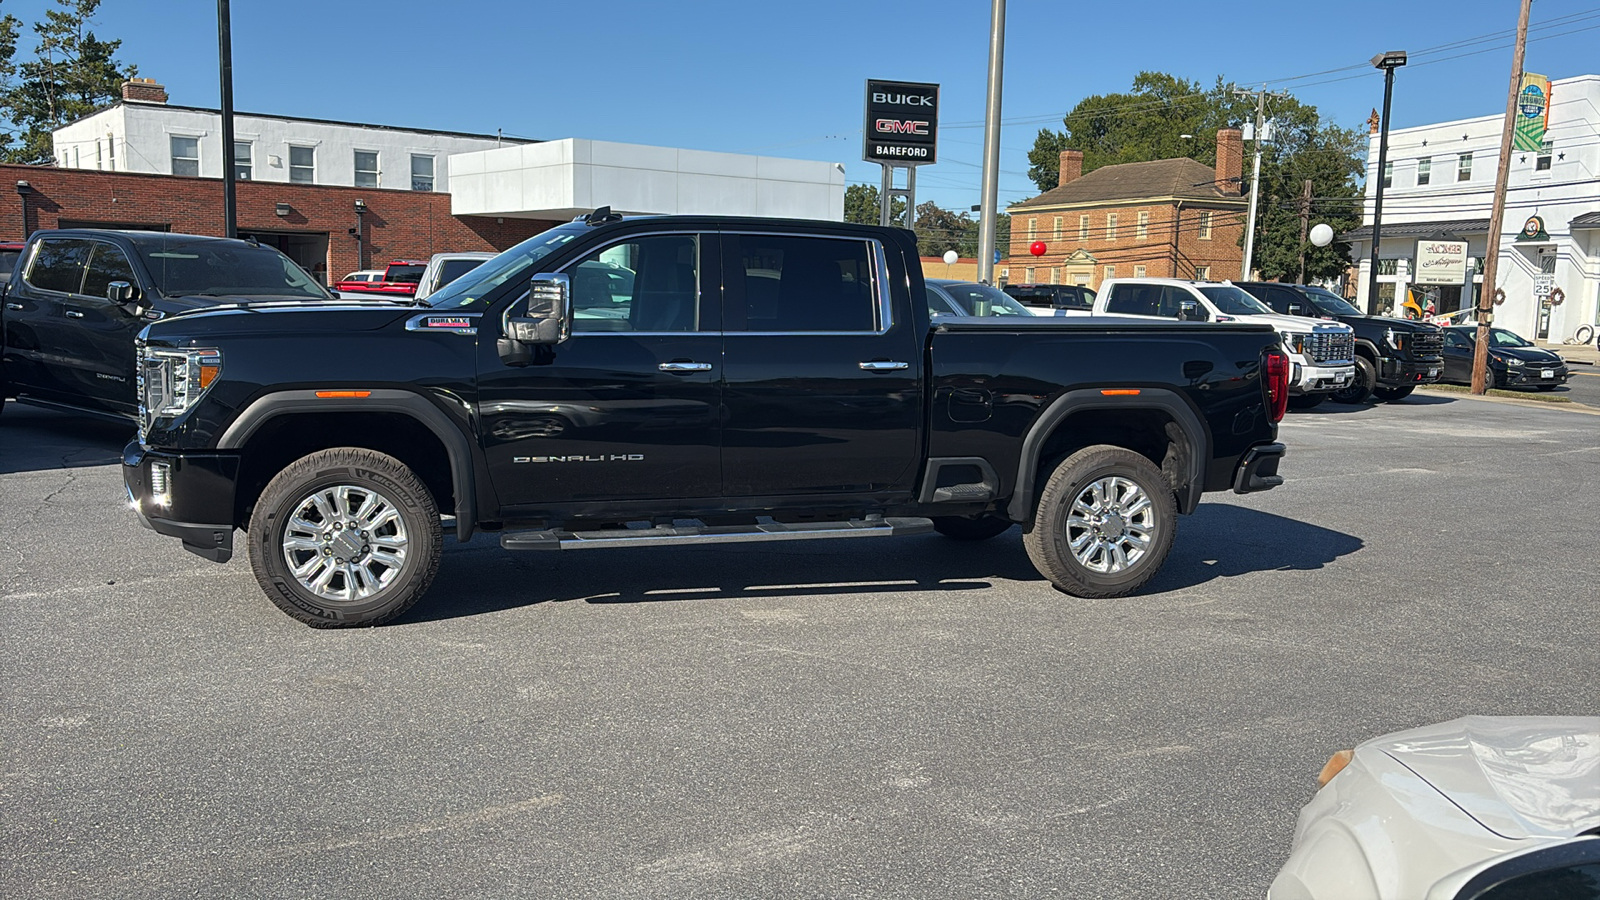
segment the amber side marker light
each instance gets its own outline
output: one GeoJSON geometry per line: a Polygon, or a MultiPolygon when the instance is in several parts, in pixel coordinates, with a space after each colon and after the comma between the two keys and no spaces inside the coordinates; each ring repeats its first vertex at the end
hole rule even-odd
{"type": "Polygon", "coordinates": [[[315,397],[323,399],[348,398],[366,398],[370,397],[371,391],[315,391],[315,397]]]}
{"type": "Polygon", "coordinates": [[[202,363],[199,368],[199,384],[202,389],[208,388],[220,372],[221,367],[217,365],[209,365],[202,363]]]}
{"type": "Polygon", "coordinates": [[[1135,396],[1141,393],[1141,389],[1101,389],[1100,394],[1107,396],[1135,396]]]}
{"type": "Polygon", "coordinates": [[[1317,777],[1318,787],[1320,789],[1325,786],[1350,763],[1353,757],[1353,750],[1341,750],[1334,754],[1324,766],[1317,777]]]}

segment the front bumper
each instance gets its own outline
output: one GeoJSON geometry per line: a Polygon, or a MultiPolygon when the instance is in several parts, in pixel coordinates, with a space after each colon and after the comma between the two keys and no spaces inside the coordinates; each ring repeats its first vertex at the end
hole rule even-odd
{"type": "Polygon", "coordinates": [[[212,561],[222,563],[230,559],[233,551],[234,507],[239,461],[238,455],[215,453],[169,453],[147,449],[136,441],[125,446],[123,458],[124,483],[129,505],[143,524],[161,534],[180,539],[187,550],[212,561]],[[155,488],[165,480],[164,492],[155,488]]]}
{"type": "Polygon", "coordinates": [[[1391,386],[1409,386],[1436,383],[1442,375],[1444,363],[1442,358],[1402,359],[1390,357],[1381,360],[1378,375],[1379,384],[1391,386]]]}
{"type": "Polygon", "coordinates": [[[1277,474],[1278,465],[1286,453],[1285,444],[1275,442],[1256,445],[1247,450],[1237,467],[1233,484],[1233,492],[1241,494],[1268,490],[1283,483],[1283,477],[1277,474]]]}
{"type": "Polygon", "coordinates": [[[1355,375],[1355,368],[1353,362],[1344,364],[1318,365],[1294,363],[1291,373],[1290,395],[1299,395],[1340,390],[1351,385],[1355,375]]]}
{"type": "Polygon", "coordinates": [[[1517,368],[1505,368],[1501,381],[1504,386],[1563,385],[1571,375],[1565,364],[1551,366],[1527,365],[1517,368]]]}

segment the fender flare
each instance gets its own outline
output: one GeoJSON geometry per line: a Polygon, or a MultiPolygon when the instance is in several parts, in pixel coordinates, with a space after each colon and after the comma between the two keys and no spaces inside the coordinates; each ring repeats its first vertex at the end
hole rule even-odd
{"type": "Polygon", "coordinates": [[[476,527],[476,487],[471,443],[444,411],[421,395],[409,391],[393,389],[372,389],[367,397],[359,398],[320,398],[314,390],[280,391],[258,398],[241,411],[216,442],[217,450],[240,450],[266,422],[282,415],[338,411],[398,413],[418,421],[442,442],[450,462],[452,486],[454,492],[457,539],[461,542],[469,540],[476,527]]]}
{"type": "Polygon", "coordinates": [[[1180,492],[1179,507],[1181,512],[1193,512],[1204,490],[1206,466],[1211,454],[1209,434],[1199,416],[1177,392],[1163,388],[1142,388],[1137,396],[1106,396],[1097,388],[1071,390],[1056,399],[1040,414],[1023,438],[1015,485],[1007,510],[1008,516],[1015,522],[1032,522],[1035,497],[1038,491],[1034,481],[1043,447],[1061,422],[1074,413],[1094,409],[1156,409],[1168,413],[1181,431],[1188,444],[1189,481],[1185,490],[1180,492]]]}
{"type": "Polygon", "coordinates": [[[1357,350],[1365,349],[1369,350],[1374,360],[1381,360],[1385,358],[1384,354],[1374,341],[1361,337],[1356,337],[1354,343],[1357,350]]]}

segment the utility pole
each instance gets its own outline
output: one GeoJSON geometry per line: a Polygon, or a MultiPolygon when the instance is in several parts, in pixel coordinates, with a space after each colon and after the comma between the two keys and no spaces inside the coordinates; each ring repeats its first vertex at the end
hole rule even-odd
{"type": "Polygon", "coordinates": [[[978,265],[978,281],[987,284],[994,284],[994,256],[996,245],[996,220],[998,212],[998,164],[1000,136],[1005,14],[1005,0],[992,0],[990,46],[981,183],[978,265]]]}
{"type": "MultiPolygon", "coordinates": [[[[1379,256],[1381,238],[1382,210],[1384,191],[1384,174],[1387,169],[1387,141],[1390,124],[1394,70],[1407,64],[1407,54],[1403,51],[1392,51],[1374,56],[1370,63],[1385,72],[1385,85],[1382,117],[1380,123],[1379,151],[1376,175],[1369,171],[1367,179],[1377,178],[1375,194],[1368,283],[1369,287],[1367,305],[1369,314],[1377,312],[1379,256]]],[[[1397,311],[1404,298],[1396,296],[1397,311]]]]}
{"type": "Polygon", "coordinates": [[[1484,266],[1482,294],[1478,306],[1478,325],[1472,368],[1471,393],[1481,395],[1487,391],[1487,355],[1490,326],[1492,322],[1501,234],[1504,218],[1517,100],[1522,78],[1531,0],[1522,0],[1514,50],[1507,104],[1503,123],[1501,143],[1484,266]]]}
{"type": "Polygon", "coordinates": [[[1304,285],[1306,281],[1306,245],[1307,241],[1313,189],[1313,183],[1312,179],[1305,179],[1303,187],[1303,192],[1299,202],[1300,212],[1300,236],[1299,273],[1298,284],[1304,285]]]}
{"type": "Polygon", "coordinates": [[[234,135],[231,44],[231,21],[229,0],[218,0],[219,63],[221,87],[221,137],[223,146],[221,156],[223,167],[225,237],[237,238],[236,190],[234,165],[235,155],[235,140],[234,135]]]}
{"type": "Polygon", "coordinates": [[[1285,92],[1268,92],[1265,85],[1258,91],[1235,89],[1234,94],[1241,97],[1253,97],[1258,101],[1254,129],[1255,146],[1247,229],[1245,240],[1243,264],[1241,275],[1243,280],[1250,280],[1253,261],[1258,204],[1259,182],[1263,142],[1265,135],[1265,103],[1268,96],[1286,96],[1285,92]]]}

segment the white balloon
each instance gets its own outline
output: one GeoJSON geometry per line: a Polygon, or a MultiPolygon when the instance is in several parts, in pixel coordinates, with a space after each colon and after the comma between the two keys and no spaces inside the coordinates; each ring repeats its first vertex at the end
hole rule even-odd
{"type": "Polygon", "coordinates": [[[957,262],[959,258],[957,251],[953,250],[948,250],[943,255],[943,260],[947,265],[951,265],[957,262]]]}
{"type": "Polygon", "coordinates": [[[1333,241],[1334,235],[1333,229],[1329,225],[1322,223],[1314,226],[1310,232],[1310,240],[1313,245],[1319,247],[1326,247],[1333,241]]]}

